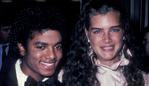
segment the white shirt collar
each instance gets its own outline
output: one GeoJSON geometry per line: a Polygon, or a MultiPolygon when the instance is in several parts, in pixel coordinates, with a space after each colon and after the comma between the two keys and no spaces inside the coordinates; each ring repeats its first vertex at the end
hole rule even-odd
{"type": "Polygon", "coordinates": [[[18,86],[24,86],[26,80],[28,76],[23,73],[21,69],[21,63],[22,63],[21,59],[18,59],[15,65],[16,74],[18,83],[18,86]]]}
{"type": "MultiPolygon", "coordinates": [[[[28,76],[23,73],[21,69],[21,63],[22,63],[21,59],[18,59],[15,65],[16,74],[17,76],[18,86],[24,86],[26,80],[28,76]],[[21,77],[20,78],[20,76],[21,76],[21,77]]],[[[49,79],[47,78],[45,78],[41,81],[43,82],[49,79]]]]}

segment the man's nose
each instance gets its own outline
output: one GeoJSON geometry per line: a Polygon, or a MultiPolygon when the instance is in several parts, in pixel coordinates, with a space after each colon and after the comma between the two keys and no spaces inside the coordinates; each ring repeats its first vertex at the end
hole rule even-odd
{"type": "Polygon", "coordinates": [[[55,55],[56,57],[55,52],[53,48],[51,48],[47,51],[48,55],[47,53],[47,58],[54,59],[55,59],[55,55]]]}

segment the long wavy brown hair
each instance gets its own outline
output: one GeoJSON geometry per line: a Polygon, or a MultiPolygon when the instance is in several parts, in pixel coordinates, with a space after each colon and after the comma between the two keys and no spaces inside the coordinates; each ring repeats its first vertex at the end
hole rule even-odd
{"type": "Polygon", "coordinates": [[[124,52],[124,56],[130,61],[128,65],[122,67],[123,73],[124,76],[128,85],[129,86],[144,86],[144,82],[142,72],[137,68],[135,58],[138,56],[136,52],[135,54],[135,50],[133,50],[134,46],[131,40],[132,40],[131,30],[130,27],[129,22],[129,18],[126,14],[126,11],[123,11],[123,8],[120,7],[122,6],[119,2],[115,2],[112,0],[92,0],[85,4],[81,13],[80,18],[76,25],[75,32],[73,35],[72,40],[72,44],[68,53],[67,58],[67,62],[65,66],[64,71],[63,81],[65,86],[100,86],[100,81],[98,81],[96,77],[97,69],[97,68],[92,61],[89,55],[88,56],[89,46],[90,46],[87,40],[86,34],[85,33],[85,29],[89,29],[88,28],[90,24],[90,16],[88,15],[95,13],[95,12],[99,14],[105,14],[111,11],[116,11],[120,13],[120,22],[124,31],[124,34],[125,40],[122,41],[124,41],[124,45],[127,46],[123,51],[124,52]],[[129,55],[126,50],[128,49],[130,50],[132,55],[129,55]]]}

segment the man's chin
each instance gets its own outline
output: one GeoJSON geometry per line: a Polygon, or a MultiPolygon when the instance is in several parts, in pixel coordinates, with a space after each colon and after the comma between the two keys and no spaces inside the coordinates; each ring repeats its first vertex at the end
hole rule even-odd
{"type": "Polygon", "coordinates": [[[48,77],[52,76],[55,72],[56,71],[49,71],[51,72],[46,72],[42,74],[43,76],[48,77]]]}

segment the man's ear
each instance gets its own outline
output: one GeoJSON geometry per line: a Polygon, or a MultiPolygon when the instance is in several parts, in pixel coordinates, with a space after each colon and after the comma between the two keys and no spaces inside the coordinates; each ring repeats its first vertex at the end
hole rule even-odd
{"type": "Polygon", "coordinates": [[[89,36],[89,31],[88,33],[87,29],[85,29],[85,32],[88,42],[90,42],[89,38],[88,34],[89,36]]]}
{"type": "Polygon", "coordinates": [[[20,43],[17,44],[19,51],[19,52],[21,56],[25,56],[25,51],[26,53],[24,46],[20,43]]]}

